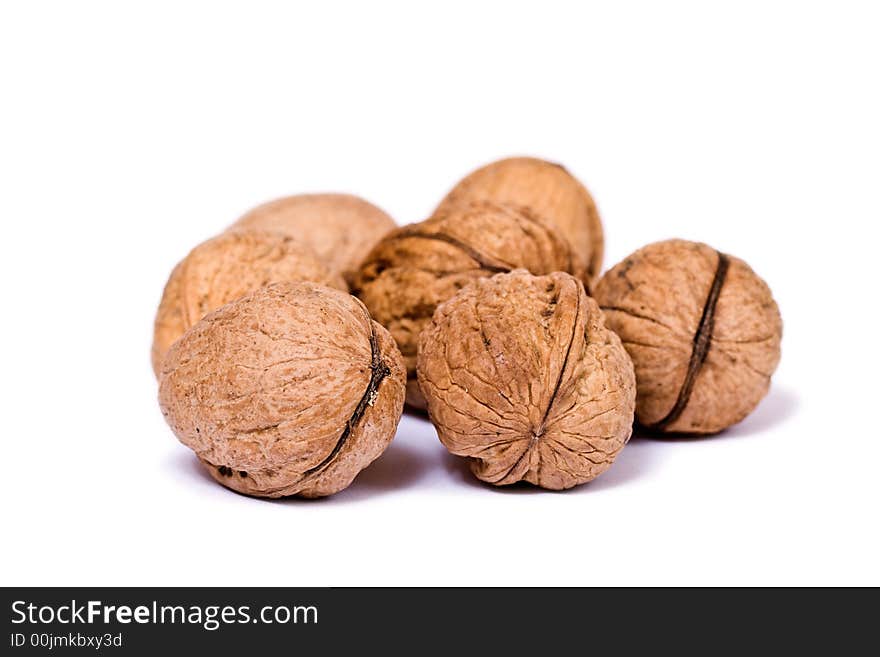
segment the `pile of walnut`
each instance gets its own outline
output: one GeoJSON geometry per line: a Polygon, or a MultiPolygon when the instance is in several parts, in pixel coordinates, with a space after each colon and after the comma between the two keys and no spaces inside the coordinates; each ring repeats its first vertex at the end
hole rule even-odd
{"type": "Polygon", "coordinates": [[[447,450],[468,460],[475,477],[498,486],[524,481],[555,491],[588,482],[607,470],[630,438],[634,421],[655,432],[714,434],[745,418],[765,395],[780,356],[781,317],[768,287],[743,261],[699,243],[671,240],[645,246],[599,277],[604,249],[603,229],[594,201],[584,186],[563,167],[532,157],[493,162],[462,179],[427,220],[399,228],[387,214],[360,198],[342,194],[296,195],[257,207],[219,235],[199,245],[172,270],[156,315],[152,356],[162,412],[179,440],[192,449],[214,479],[233,490],[257,497],[326,496],[345,489],[392,441],[405,404],[426,410],[447,450]]]}

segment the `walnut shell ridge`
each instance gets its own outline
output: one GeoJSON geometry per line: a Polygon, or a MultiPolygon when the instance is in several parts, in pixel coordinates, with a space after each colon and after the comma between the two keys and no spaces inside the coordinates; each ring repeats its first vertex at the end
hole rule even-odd
{"type": "Polygon", "coordinates": [[[521,270],[475,282],[438,307],[429,326],[421,333],[418,360],[418,379],[440,439],[451,453],[468,458],[475,476],[498,486],[524,481],[549,489],[565,489],[590,481],[608,469],[631,435],[635,400],[635,380],[632,363],[616,335],[605,327],[600,307],[585,293],[580,280],[562,272],[538,277],[521,270]]]}
{"type": "Polygon", "coordinates": [[[643,247],[613,267],[600,281],[594,295],[607,317],[607,324],[619,335],[634,363],[638,386],[636,415],[640,423],[657,431],[704,434],[717,432],[744,419],[767,393],[771,376],[779,363],[782,323],[779,310],[766,283],[742,260],[719,252],[705,244],[670,239],[643,247]]]}
{"type": "Polygon", "coordinates": [[[170,346],[207,313],[253,290],[273,282],[304,280],[319,283],[342,290],[348,290],[344,280],[327,269],[307,247],[284,235],[262,231],[253,231],[245,233],[224,233],[197,246],[174,269],[165,287],[155,320],[152,350],[153,371],[158,375],[162,360],[170,346]]]}
{"type": "Polygon", "coordinates": [[[269,230],[279,232],[298,240],[312,249],[320,260],[332,271],[348,279],[352,276],[371,249],[383,236],[396,227],[394,220],[381,209],[361,198],[347,194],[326,193],[294,195],[274,200],[252,209],[234,223],[229,230],[269,230]]]}
{"type": "Polygon", "coordinates": [[[315,497],[330,495],[346,488],[360,471],[381,455],[393,438],[403,408],[406,376],[401,357],[389,333],[371,318],[362,303],[346,293],[307,282],[270,284],[207,315],[174,344],[163,364],[160,381],[159,403],[165,418],[180,441],[194,451],[215,481],[244,494],[266,497],[296,496],[315,497]]]}
{"type": "Polygon", "coordinates": [[[590,290],[601,272],[604,253],[604,237],[602,223],[594,200],[584,185],[561,165],[532,157],[513,157],[493,162],[474,171],[459,182],[441,202],[438,211],[458,203],[482,199],[528,206],[537,214],[554,223],[571,244],[574,251],[587,266],[582,279],[590,290]]]}
{"type": "Polygon", "coordinates": [[[560,271],[582,274],[583,266],[566,241],[551,224],[523,207],[484,201],[477,201],[449,207],[425,221],[400,228],[388,234],[368,255],[354,281],[353,291],[365,304],[374,318],[389,330],[400,348],[408,370],[407,403],[418,408],[425,408],[424,401],[415,379],[418,336],[423,327],[429,323],[437,306],[472,281],[520,268],[539,274],[560,271]]]}

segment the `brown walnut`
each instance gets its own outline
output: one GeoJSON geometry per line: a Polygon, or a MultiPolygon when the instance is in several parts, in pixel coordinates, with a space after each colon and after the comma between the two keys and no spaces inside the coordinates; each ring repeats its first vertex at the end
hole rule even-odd
{"type": "Polygon", "coordinates": [[[422,222],[397,229],[385,237],[368,255],[354,281],[353,293],[359,296],[376,319],[391,332],[402,352],[408,371],[407,404],[424,409],[424,401],[415,379],[419,331],[429,323],[436,307],[472,281],[521,267],[539,275],[555,271],[582,273],[582,266],[565,239],[558,234],[553,226],[524,207],[481,201],[453,206],[422,222]]]}
{"type": "Polygon", "coordinates": [[[529,207],[538,215],[546,218],[557,226],[586,265],[583,279],[589,290],[601,272],[604,250],[603,228],[595,202],[585,187],[561,165],[530,157],[514,157],[493,162],[469,174],[452,189],[440,204],[438,210],[453,204],[480,199],[513,203],[529,207]]]}
{"type": "Polygon", "coordinates": [[[280,232],[294,238],[313,249],[317,256],[330,270],[343,276],[347,279],[357,270],[364,257],[383,236],[396,227],[394,220],[382,210],[363,199],[351,194],[305,194],[286,197],[271,201],[252,209],[231,226],[229,230],[243,230],[260,229],[280,232]]]}
{"type": "Polygon", "coordinates": [[[418,379],[439,437],[450,453],[469,458],[473,473],[481,480],[501,486],[523,480],[548,489],[565,489],[592,480],[606,470],[629,439],[632,428],[635,397],[635,380],[631,361],[616,335],[606,328],[601,311],[576,278],[560,272],[538,277],[521,270],[480,280],[438,307],[430,325],[421,333],[418,360],[418,379]]]}
{"type": "Polygon", "coordinates": [[[606,314],[609,327],[618,334],[634,362],[638,386],[637,417],[641,424],[659,431],[702,434],[717,432],[745,418],[769,390],[770,378],[779,361],[782,324],[779,311],[767,285],[742,260],[717,251],[704,244],[676,239],[647,245],[613,267],[599,282],[594,296],[606,314]]]}
{"type": "Polygon", "coordinates": [[[342,290],[348,289],[341,277],[329,271],[308,248],[284,235],[260,231],[237,233],[224,233],[197,246],[174,269],[166,285],[155,319],[152,353],[153,368],[158,377],[162,359],[170,346],[207,313],[253,290],[272,282],[304,280],[319,283],[342,290]]]}
{"type": "Polygon", "coordinates": [[[245,494],[266,497],[297,495],[315,497],[330,495],[347,487],[361,470],[383,453],[393,437],[402,412],[406,381],[402,359],[389,333],[371,319],[364,305],[348,294],[310,282],[272,284],[226,305],[202,319],[172,346],[161,371],[159,400],[164,416],[181,442],[193,449],[212,477],[225,486],[245,494]]]}

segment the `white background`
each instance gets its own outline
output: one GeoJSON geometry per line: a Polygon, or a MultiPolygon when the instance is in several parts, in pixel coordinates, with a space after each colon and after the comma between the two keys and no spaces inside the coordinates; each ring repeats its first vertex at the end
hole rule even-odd
{"type": "Polygon", "coordinates": [[[847,3],[556,3],[312,3],[298,9],[291,3],[4,3],[0,13],[0,220],[2,227],[2,525],[1,584],[186,585],[880,584],[878,525],[880,438],[877,422],[877,224],[880,217],[880,26],[876,5],[847,3]],[[153,314],[166,278],[176,261],[253,205],[286,193],[345,190],[369,198],[404,223],[423,219],[455,180],[479,164],[510,154],[533,154],[562,162],[587,183],[599,203],[607,234],[606,268],[646,242],[676,236],[700,240],[746,259],[773,288],[784,318],[783,358],[769,395],[748,420],[715,438],[669,442],[635,438],[606,475],[572,492],[500,491],[476,484],[462,464],[446,454],[428,423],[405,415],[393,446],[344,493],[322,501],[263,501],[235,495],[210,481],[162,422],[149,360],[153,314]]]}

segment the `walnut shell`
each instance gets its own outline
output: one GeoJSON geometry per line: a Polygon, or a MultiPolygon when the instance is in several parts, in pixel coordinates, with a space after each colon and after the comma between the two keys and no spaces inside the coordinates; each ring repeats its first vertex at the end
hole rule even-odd
{"type": "Polygon", "coordinates": [[[570,242],[574,250],[587,265],[583,279],[589,290],[601,271],[604,251],[604,240],[602,224],[595,202],[585,187],[561,165],[532,157],[516,157],[496,161],[474,171],[459,182],[441,202],[438,210],[457,203],[480,199],[507,202],[528,206],[537,214],[553,222],[570,242]]]}
{"type": "Polygon", "coordinates": [[[174,269],[166,285],[155,319],[152,358],[154,372],[158,375],[162,359],[170,346],[207,313],[255,289],[272,282],[307,280],[347,291],[345,282],[321,264],[311,250],[292,239],[279,234],[260,231],[243,233],[224,233],[197,246],[174,269]]]}
{"type": "Polygon", "coordinates": [[[717,432],[746,418],[768,391],[770,378],[779,361],[782,324],[779,310],[766,283],[742,260],[721,253],[704,244],[671,239],[643,247],[607,272],[599,283],[594,296],[606,314],[608,325],[620,336],[635,365],[638,386],[637,417],[641,424],[660,431],[702,434],[717,432]]]}
{"type": "Polygon", "coordinates": [[[277,231],[294,238],[312,248],[320,260],[332,271],[348,279],[358,268],[363,259],[381,238],[396,226],[394,220],[382,210],[363,199],[353,195],[329,194],[307,194],[285,197],[261,205],[249,211],[231,226],[229,230],[256,229],[277,231]]]}
{"type": "Polygon", "coordinates": [[[212,476],[223,485],[245,494],[266,497],[295,495],[314,497],[330,495],[347,487],[361,470],[383,453],[393,437],[402,412],[406,378],[401,356],[388,332],[371,319],[364,305],[346,293],[308,282],[272,284],[226,305],[205,317],[174,344],[162,366],[159,399],[164,416],[181,442],[193,449],[212,476]]]}
{"type": "Polygon", "coordinates": [[[427,220],[398,229],[386,236],[367,256],[354,283],[353,293],[358,295],[376,319],[391,332],[402,352],[408,371],[407,404],[424,409],[424,401],[415,379],[418,334],[430,321],[436,307],[471,281],[519,268],[542,274],[554,271],[582,272],[582,266],[567,243],[552,226],[526,208],[484,201],[479,201],[450,207],[427,220]]]}
{"type": "Polygon", "coordinates": [[[564,489],[590,481],[608,469],[631,435],[635,398],[635,381],[632,364],[618,337],[605,327],[602,313],[575,277],[559,272],[539,277],[521,270],[478,281],[438,307],[430,325],[420,335],[417,377],[441,441],[451,453],[469,458],[474,475],[484,481],[501,486],[523,480],[548,489],[564,489]]]}

